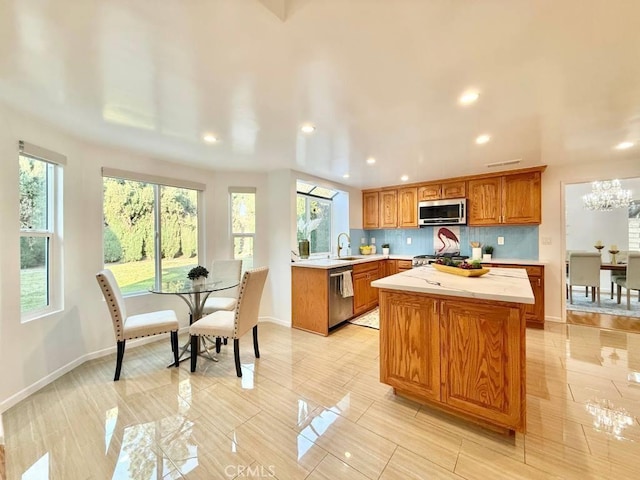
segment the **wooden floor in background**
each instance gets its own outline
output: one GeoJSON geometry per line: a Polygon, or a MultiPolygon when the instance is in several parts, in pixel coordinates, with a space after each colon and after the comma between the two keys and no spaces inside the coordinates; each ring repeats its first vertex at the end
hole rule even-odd
{"type": "Polygon", "coordinates": [[[640,318],[586,312],[572,311],[567,310],[567,323],[575,325],[592,326],[604,329],[617,330],[633,333],[640,333],[640,318]]]}

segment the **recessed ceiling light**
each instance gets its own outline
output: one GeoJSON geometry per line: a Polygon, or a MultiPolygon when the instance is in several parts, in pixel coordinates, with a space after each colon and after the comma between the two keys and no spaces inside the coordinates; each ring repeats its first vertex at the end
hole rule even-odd
{"type": "Polygon", "coordinates": [[[350,177],[349,173],[345,173],[343,176],[343,178],[348,178],[350,177]]]}
{"type": "Polygon", "coordinates": [[[310,124],[306,124],[301,127],[301,131],[304,133],[313,133],[315,130],[315,126],[314,126],[310,124]]]}
{"type": "Polygon", "coordinates": [[[470,91],[472,90],[465,92],[459,97],[459,103],[463,105],[468,105],[473,103],[476,102],[479,97],[479,93],[476,91],[470,91]]]}
{"type": "Polygon", "coordinates": [[[622,150],[630,148],[634,146],[634,144],[633,142],[625,141],[616,145],[615,149],[620,150],[622,150]]]}
{"type": "Polygon", "coordinates": [[[405,175],[401,176],[401,181],[407,181],[409,179],[408,175],[405,175]]]}
{"type": "Polygon", "coordinates": [[[491,137],[490,135],[486,134],[482,134],[477,137],[475,141],[478,144],[484,144],[490,141],[491,137]]]}
{"type": "Polygon", "coordinates": [[[219,140],[218,139],[215,135],[208,133],[203,135],[203,140],[208,143],[215,143],[219,140]]]}
{"type": "Polygon", "coordinates": [[[370,156],[367,160],[367,164],[372,165],[376,163],[376,162],[375,158],[371,157],[370,156]]]}

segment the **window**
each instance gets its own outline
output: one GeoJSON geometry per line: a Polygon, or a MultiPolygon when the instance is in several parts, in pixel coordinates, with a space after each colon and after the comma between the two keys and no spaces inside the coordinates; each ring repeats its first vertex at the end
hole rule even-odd
{"type": "Polygon", "coordinates": [[[174,186],[183,182],[139,174],[103,169],[103,211],[104,219],[103,242],[104,265],[111,270],[124,294],[143,293],[162,282],[186,278],[188,271],[198,263],[198,191],[205,188],[198,185],[174,186]]]}
{"type": "Polygon", "coordinates": [[[255,214],[255,202],[256,198],[255,189],[234,188],[230,190],[231,218],[231,233],[233,241],[233,258],[243,260],[243,271],[253,268],[254,262],[254,248],[256,215],[255,214]]]}
{"type": "Polygon", "coordinates": [[[20,193],[19,206],[20,228],[20,299],[22,320],[29,320],[46,314],[61,308],[62,291],[59,265],[62,257],[61,246],[61,215],[57,215],[61,192],[61,164],[66,163],[66,158],[54,152],[20,141],[19,146],[19,189],[20,193]]]}
{"type": "Polygon", "coordinates": [[[320,198],[298,193],[297,198],[297,240],[309,240],[310,244],[309,252],[312,254],[316,253],[330,253],[331,247],[332,201],[327,199],[320,198]]]}

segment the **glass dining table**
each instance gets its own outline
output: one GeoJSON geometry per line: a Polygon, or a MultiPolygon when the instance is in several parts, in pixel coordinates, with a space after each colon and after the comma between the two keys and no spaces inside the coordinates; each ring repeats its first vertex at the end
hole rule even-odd
{"type": "MultiPolygon", "coordinates": [[[[190,324],[202,318],[203,310],[207,299],[211,293],[231,289],[239,285],[239,281],[235,278],[217,278],[217,279],[199,284],[187,279],[183,280],[174,280],[161,283],[159,288],[154,287],[149,290],[151,293],[165,295],[176,295],[183,299],[189,308],[190,314],[190,324]]],[[[179,357],[180,362],[184,360],[183,356],[189,349],[190,342],[188,340],[181,350],[179,357]]],[[[218,360],[211,356],[205,344],[204,347],[210,359],[216,361],[218,360]]],[[[205,337],[201,337],[204,341],[205,337]]]]}

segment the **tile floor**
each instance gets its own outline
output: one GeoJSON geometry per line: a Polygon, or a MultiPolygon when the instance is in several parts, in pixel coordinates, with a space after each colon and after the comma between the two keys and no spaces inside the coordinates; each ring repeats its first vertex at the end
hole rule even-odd
{"type": "Polygon", "coordinates": [[[241,341],[244,378],[235,377],[232,348],[224,347],[218,363],[200,359],[197,373],[189,374],[187,361],[178,369],[164,368],[171,355],[168,339],[126,351],[121,382],[113,382],[114,356],[87,362],[4,413],[7,479],[220,479],[245,478],[310,479],[522,479],[564,478],[571,479],[638,478],[640,449],[640,334],[610,331],[592,327],[548,323],[545,330],[527,330],[527,434],[506,438],[401,398],[394,397],[390,388],[378,382],[378,330],[348,324],[326,338],[268,323],[260,324],[261,360],[254,360],[250,335],[241,341]],[[609,413],[623,407],[626,412],[609,413]]]}

